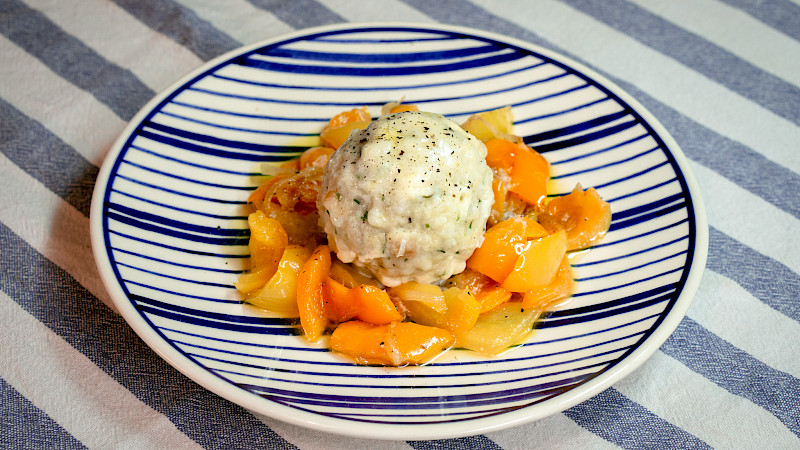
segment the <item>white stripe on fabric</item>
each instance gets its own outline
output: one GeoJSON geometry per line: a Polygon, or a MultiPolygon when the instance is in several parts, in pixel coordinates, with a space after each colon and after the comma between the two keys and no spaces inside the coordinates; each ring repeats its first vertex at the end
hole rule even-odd
{"type": "Polygon", "coordinates": [[[72,435],[90,448],[175,448],[193,449],[201,447],[179,431],[169,419],[146,405],[95,365],[82,354],[28,313],[4,293],[0,291],[0,315],[5,325],[0,330],[0,376],[72,435]]]}
{"type": "Polygon", "coordinates": [[[656,0],[627,0],[700,36],[716,45],[774,75],[800,87],[800,57],[791,57],[788,55],[800,55],[800,43],[781,33],[737,9],[715,0],[672,0],[667,2],[656,0]],[[753,36],[760,37],[754,41],[753,36]]]}
{"type": "Polygon", "coordinates": [[[707,212],[709,224],[742,243],[767,256],[785,265],[795,272],[800,274],[800,240],[791,238],[800,235],[800,221],[791,215],[744,189],[710,169],[697,163],[689,162],[698,182],[707,212]]]}
{"type": "Polygon", "coordinates": [[[732,394],[700,375],[689,369],[678,361],[659,351],[654,354],[645,364],[629,376],[614,385],[616,389],[629,398],[666,420],[696,436],[715,448],[760,448],[766,441],[780,448],[791,448],[797,446],[800,440],[773,415],[746,399],[732,394]]]}
{"type": "Polygon", "coordinates": [[[387,11],[391,11],[391,20],[396,21],[424,23],[434,23],[432,19],[405,4],[395,0],[377,0],[361,3],[356,7],[351,1],[345,0],[319,0],[317,1],[341,16],[352,22],[383,21],[387,20],[387,11]]]}
{"type": "Polygon", "coordinates": [[[582,427],[563,414],[557,414],[532,423],[519,426],[497,432],[487,433],[486,436],[504,449],[522,449],[535,448],[555,450],[564,449],[615,449],[620,448],[582,427]]]}
{"type": "Polygon", "coordinates": [[[203,61],[187,49],[179,45],[167,37],[149,28],[114,3],[96,0],[77,0],[70,2],[69,8],[65,8],[62,1],[54,0],[23,0],[31,7],[40,11],[65,31],[80,39],[83,43],[111,62],[130,71],[155,92],[161,91],[192,69],[201,65],[203,61]],[[102,15],[102,20],[98,20],[98,15],[102,15]]]}
{"type": "Polygon", "coordinates": [[[220,3],[216,0],[175,0],[176,2],[193,11],[199,17],[243,44],[248,44],[293,31],[293,29],[268,11],[254,7],[251,3],[243,0],[226,0],[224,7],[220,7],[220,3]]]}
{"type": "Polygon", "coordinates": [[[0,220],[35,249],[69,274],[78,282],[110,308],[116,310],[100,278],[95,265],[89,237],[89,219],[18,167],[4,155],[0,153],[0,171],[3,175],[0,179],[0,220]]]}
{"type": "Polygon", "coordinates": [[[550,0],[538,1],[535,8],[523,1],[496,2],[489,0],[471,0],[493,14],[502,16],[519,26],[538,35],[611,75],[636,86],[659,101],[720,134],[743,143],[771,160],[800,174],[800,154],[795,149],[800,141],[800,128],[757,104],[748,100],[620,32],[564,4],[550,0]]]}
{"type": "Polygon", "coordinates": [[[360,449],[403,450],[407,450],[411,448],[405,441],[388,441],[356,438],[342,435],[332,434],[294,425],[259,414],[253,412],[254,416],[289,442],[301,449],[351,450],[360,449]]]}
{"type": "Polygon", "coordinates": [[[796,378],[800,378],[800,358],[789,356],[795,354],[795,347],[800,341],[800,323],[787,317],[766,305],[736,283],[713,271],[706,270],[696,298],[688,312],[688,316],[716,335],[775,369],[788,373],[796,378]]]}
{"type": "Polygon", "coordinates": [[[22,112],[40,123],[72,147],[91,163],[97,166],[101,164],[105,154],[126,124],[110,109],[91,95],[61,78],[38,60],[8,40],[4,36],[0,36],[0,60],[15,62],[11,64],[0,64],[0,96],[22,112]]]}

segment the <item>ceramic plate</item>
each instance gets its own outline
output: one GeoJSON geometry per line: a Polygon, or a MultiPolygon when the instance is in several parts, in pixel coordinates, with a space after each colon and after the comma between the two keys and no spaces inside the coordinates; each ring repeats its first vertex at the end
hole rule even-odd
{"type": "Polygon", "coordinates": [[[98,178],[90,216],[96,260],[115,304],[133,329],[166,360],[200,385],[248,409],[295,424],[355,436],[392,439],[425,439],[465,436],[529,422],[559,412],[598,393],[633,370],[657,349],[680,322],[697,288],[707,252],[707,226],[698,190],[679,147],[652,115],[618,87],[591,70],[558,54],[512,38],[467,29],[434,25],[348,24],[303,31],[228,53],[187,76],[147,105],[134,119],[109,154],[98,178]],[[490,360],[455,348],[424,367],[388,368],[359,366],[303,339],[295,323],[243,305],[233,286],[248,258],[245,198],[261,182],[260,163],[286,159],[313,145],[327,120],[338,112],[366,105],[376,117],[382,104],[401,99],[460,122],[476,112],[512,105],[516,132],[552,163],[553,195],[569,192],[576,183],[594,187],[612,205],[612,225],[603,242],[573,262],[578,291],[569,302],[547,313],[526,343],[490,360]]]}

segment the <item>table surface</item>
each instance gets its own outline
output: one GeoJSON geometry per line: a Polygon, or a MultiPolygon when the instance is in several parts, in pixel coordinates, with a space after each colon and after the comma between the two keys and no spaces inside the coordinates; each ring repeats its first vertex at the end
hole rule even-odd
{"type": "Polygon", "coordinates": [[[173,448],[374,448],[377,442],[321,433],[254,414],[210,393],[177,372],[140,341],[115,310],[94,265],[89,236],[89,206],[95,178],[109,148],[131,118],[152,97],[186,73],[228,50],[303,28],[342,22],[396,21],[462,25],[515,37],[575,58],[620,85],[665,124],[687,156],[705,201],[710,227],[709,258],[697,296],[677,330],[640,369],[592,399],[540,421],[482,435],[440,441],[380,443],[381,448],[552,448],[661,447],[800,448],[800,85],[800,3],[796,0],[619,0],[461,1],[379,0],[359,4],[338,0],[227,0],[222,7],[212,0],[73,0],[0,0],[0,240],[0,393],[0,443],[16,447],[173,448]]]}

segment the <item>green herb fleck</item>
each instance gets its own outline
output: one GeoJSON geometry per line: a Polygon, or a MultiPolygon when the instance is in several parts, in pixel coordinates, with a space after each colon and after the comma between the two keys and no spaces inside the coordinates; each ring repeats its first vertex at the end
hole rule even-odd
{"type": "Polygon", "coordinates": [[[362,223],[365,222],[366,222],[368,215],[368,210],[364,212],[364,213],[361,217],[362,223]]]}
{"type": "Polygon", "coordinates": [[[361,203],[359,200],[354,198],[353,201],[358,204],[360,205],[361,203]]]}

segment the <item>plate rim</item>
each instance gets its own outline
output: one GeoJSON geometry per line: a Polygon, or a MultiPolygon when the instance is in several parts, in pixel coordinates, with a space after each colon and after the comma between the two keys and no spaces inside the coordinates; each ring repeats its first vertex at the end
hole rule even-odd
{"type": "Polygon", "coordinates": [[[682,321],[697,291],[706,264],[709,238],[707,216],[699,187],[685,155],[673,137],[652,113],[620,86],[588,66],[568,56],[526,41],[497,33],[466,27],[434,23],[394,22],[347,22],[340,24],[300,29],[236,48],[206,62],[181,77],[148,101],[130,120],[108,151],[98,173],[93,191],[90,213],[90,234],[95,263],[115,307],[135,333],[166,362],[200,386],[255,413],[264,415],[292,424],[332,433],[362,438],[393,440],[456,438],[495,431],[536,421],[565,410],[602,392],[637,369],[656,352],[682,321]],[[441,31],[488,39],[541,54],[588,77],[629,105],[666,145],[685,181],[695,222],[693,254],[682,290],[661,322],[633,351],[615,364],[578,386],[549,400],[498,415],[469,420],[470,428],[464,431],[461,422],[415,425],[412,434],[410,425],[361,423],[353,427],[341,427],[348,421],[323,416],[276,404],[235,386],[183,355],[150,326],[125,294],[117,279],[107,254],[104,226],[103,208],[109,179],[119,160],[120,154],[139,126],[158,106],[190,81],[235,58],[261,48],[323,33],[394,27],[414,31],[441,31]]]}

